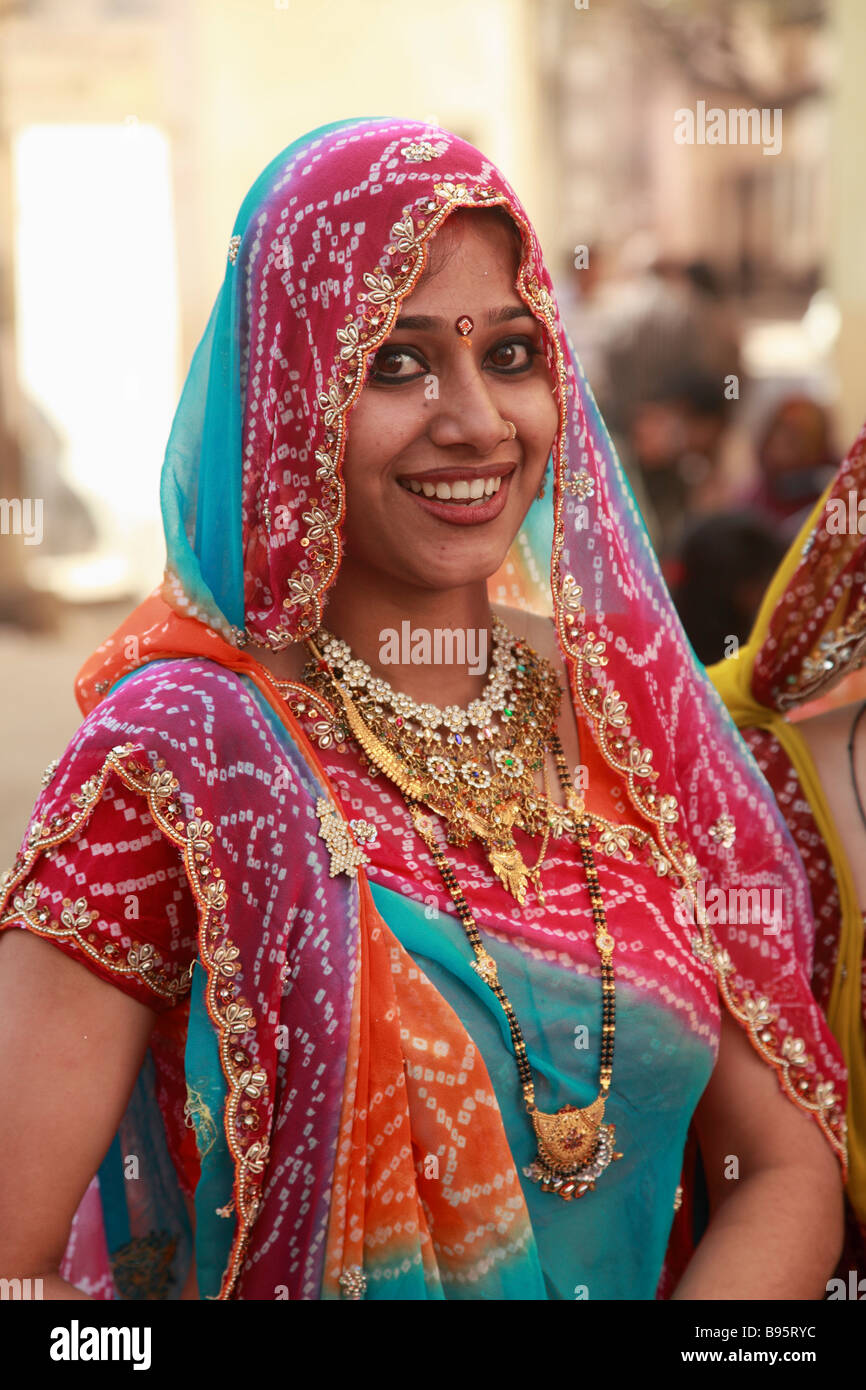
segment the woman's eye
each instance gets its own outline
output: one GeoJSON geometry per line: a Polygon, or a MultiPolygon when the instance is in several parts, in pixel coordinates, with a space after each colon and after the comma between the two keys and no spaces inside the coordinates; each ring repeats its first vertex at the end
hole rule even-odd
{"type": "Polygon", "coordinates": [[[376,354],[373,361],[372,377],[379,382],[404,381],[422,374],[425,369],[424,365],[414,353],[406,349],[392,347],[380,349],[376,354]]]}
{"type": "Polygon", "coordinates": [[[498,370],[516,373],[528,370],[537,351],[533,344],[526,340],[520,339],[515,339],[497,345],[488,355],[491,365],[498,370]]]}

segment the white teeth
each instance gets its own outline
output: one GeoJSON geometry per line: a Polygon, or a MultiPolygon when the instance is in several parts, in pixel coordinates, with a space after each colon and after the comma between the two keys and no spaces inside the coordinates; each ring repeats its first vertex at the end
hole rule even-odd
{"type": "Polygon", "coordinates": [[[485,479],[477,478],[472,480],[458,479],[451,483],[440,481],[436,483],[415,479],[405,479],[404,483],[413,493],[443,501],[457,500],[471,504],[494,494],[500,489],[502,477],[489,477],[485,479]]]}

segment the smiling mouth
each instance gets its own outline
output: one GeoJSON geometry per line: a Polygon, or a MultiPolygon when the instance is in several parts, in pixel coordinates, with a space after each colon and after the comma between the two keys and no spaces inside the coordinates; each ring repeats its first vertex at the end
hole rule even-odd
{"type": "Polygon", "coordinates": [[[481,506],[488,499],[498,492],[503,480],[504,474],[484,478],[460,479],[449,481],[430,481],[411,478],[397,479],[402,487],[418,495],[441,502],[450,502],[464,506],[481,506]]]}

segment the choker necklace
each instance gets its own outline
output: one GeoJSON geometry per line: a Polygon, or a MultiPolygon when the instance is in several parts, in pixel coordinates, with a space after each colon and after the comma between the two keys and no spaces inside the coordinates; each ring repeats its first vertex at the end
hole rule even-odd
{"type": "MultiPolygon", "coordinates": [[[[561,693],[553,668],[494,619],[494,645],[499,654],[484,702],[472,702],[506,718],[511,756],[520,758],[521,770],[510,774],[507,825],[491,809],[483,833],[467,820],[474,815],[463,803],[442,802],[449,810],[439,811],[438,782],[413,777],[410,771],[421,757],[443,757],[441,728],[462,732],[472,720],[473,704],[465,714],[451,706],[443,712],[399,696],[352,655],[347,645],[322,632],[306,643],[314,660],[307,669],[313,690],[325,684],[340,699],[346,723],[372,767],[384,773],[404,795],[415,827],[435,862],[475,956],[472,967],[497,998],[509,1025],[524,1103],[535,1133],[538,1154],[523,1174],[568,1201],[585,1195],[612,1162],[623,1156],[614,1150],[615,1125],[602,1122],[612,1079],[615,1027],[614,939],[608,931],[601,888],[589,836],[591,821],[572,783],[554,720],[561,693]],[[426,806],[443,815],[450,830],[456,818],[460,839],[449,842],[465,844],[473,833],[481,839],[499,879],[516,897],[514,871],[502,875],[493,855],[519,852],[494,848],[516,823],[543,829],[542,851],[534,870],[524,870],[523,882],[538,875],[550,832],[568,828],[574,832],[586,875],[592,909],[595,943],[601,963],[602,1027],[598,1096],[586,1107],[565,1106],[551,1115],[537,1109],[533,1075],[519,1021],[498,976],[498,966],[483,943],[475,918],[438,842],[426,806]],[[544,753],[551,750],[569,810],[556,806],[550,801],[544,753]],[[513,751],[527,744],[541,756],[530,760],[542,769],[546,795],[537,793],[527,759],[513,751]],[[514,671],[513,691],[492,687],[496,674],[514,671]],[[521,806],[513,784],[519,780],[527,804],[521,806]],[[520,716],[530,723],[531,734],[517,728],[520,716]],[[425,751],[440,732],[435,755],[425,751]],[[377,735],[390,723],[390,741],[377,735]],[[375,734],[365,721],[371,715],[378,725],[375,734]],[[419,743],[424,727],[431,733],[419,743]]],[[[499,734],[492,721],[475,726],[491,730],[494,742],[499,734]]],[[[488,751],[495,768],[504,746],[488,751]]],[[[482,790],[490,791],[495,781],[492,767],[482,790]]],[[[503,809],[490,795],[482,805],[503,809]]],[[[456,770],[466,765],[458,755],[452,755],[456,770]]],[[[466,761],[480,765],[477,753],[466,761]]],[[[452,787],[458,772],[443,785],[452,787]]],[[[453,746],[462,753],[462,741],[453,746]]]]}
{"type": "Polygon", "coordinates": [[[303,682],[321,695],[336,681],[348,726],[371,765],[385,773],[409,799],[424,803],[445,819],[448,843],[463,847],[475,836],[484,845],[493,873],[522,906],[530,880],[543,904],[540,873],[550,831],[550,802],[535,790],[535,773],[542,769],[559,712],[561,690],[553,668],[494,617],[491,671],[483,698],[472,701],[465,711],[453,705],[442,710],[431,704],[419,704],[372,673],[369,666],[353,656],[347,644],[321,629],[308,645],[315,659],[305,667],[303,682]],[[536,865],[528,867],[514,840],[514,827],[544,839],[536,865]]]}

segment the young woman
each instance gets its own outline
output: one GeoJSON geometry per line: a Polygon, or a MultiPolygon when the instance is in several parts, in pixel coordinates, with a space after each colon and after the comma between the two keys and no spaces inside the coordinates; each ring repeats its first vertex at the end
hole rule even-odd
{"type": "Polygon", "coordinates": [[[660,1284],[680,1298],[820,1298],[841,1246],[845,1071],[801,965],[812,929],[806,880],[776,807],[688,647],[589,389],[567,344],[535,234],[511,186],[479,152],[449,133],[401,120],[344,121],[304,137],[271,162],[244,201],[231,239],[224,283],[182,395],[163,470],[166,582],[86,665],[77,690],[87,718],[46,783],[0,905],[0,1012],[2,1273],[42,1275],[51,1296],[244,1298],[653,1298],[660,1284]],[[695,1122],[713,1215],[685,1270],[688,1230],[671,1244],[687,1135],[695,1122]],[[777,894],[785,909],[772,920],[707,922],[705,885],[731,896],[748,887],[777,894]]]}

